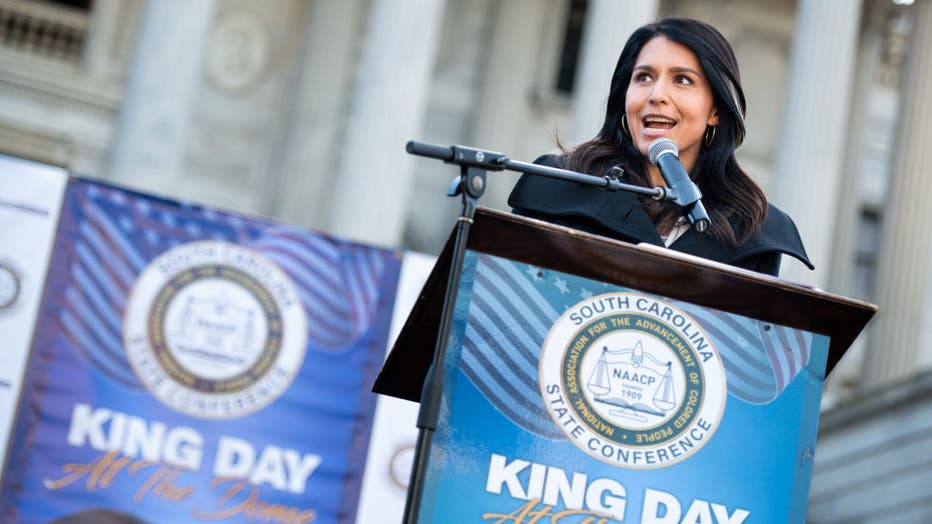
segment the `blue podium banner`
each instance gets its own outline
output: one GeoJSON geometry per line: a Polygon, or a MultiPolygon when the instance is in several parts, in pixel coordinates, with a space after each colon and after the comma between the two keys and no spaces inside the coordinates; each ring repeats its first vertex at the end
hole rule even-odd
{"type": "Polygon", "coordinates": [[[624,523],[660,524],[804,522],[829,341],[828,337],[475,252],[468,251],[447,354],[441,422],[432,440],[419,523],[571,524],[624,523]]]}
{"type": "Polygon", "coordinates": [[[25,378],[0,499],[0,519],[4,522],[206,522],[353,523],[376,401],[369,389],[383,360],[400,265],[399,254],[271,222],[145,195],[86,180],[70,179],[66,190],[46,287],[25,378]]]}

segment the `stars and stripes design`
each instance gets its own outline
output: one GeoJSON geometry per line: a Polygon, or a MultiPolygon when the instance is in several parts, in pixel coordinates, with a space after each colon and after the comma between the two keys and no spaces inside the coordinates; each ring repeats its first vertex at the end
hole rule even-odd
{"type": "Polygon", "coordinates": [[[461,366],[465,374],[496,408],[518,426],[539,436],[552,439],[563,438],[562,433],[551,421],[542,403],[538,380],[538,368],[540,349],[552,324],[558,319],[559,315],[537,287],[544,279],[537,277],[535,271],[521,269],[513,262],[486,255],[479,255],[463,343],[461,366]]]}
{"type": "MultiPolygon", "coordinates": [[[[499,411],[517,425],[539,436],[555,439],[564,437],[551,421],[541,398],[538,374],[540,350],[551,327],[564,312],[580,301],[601,293],[630,291],[620,287],[477,253],[476,269],[463,345],[461,367],[467,377],[499,411]]],[[[773,401],[808,364],[812,335],[801,330],[762,322],[741,316],[681,302],[670,302],[691,316],[706,332],[724,362],[729,394],[752,404],[765,404],[773,401]]]]}
{"type": "Polygon", "coordinates": [[[308,334],[313,344],[325,349],[337,351],[347,347],[360,337],[369,325],[377,306],[379,285],[384,268],[385,252],[374,248],[343,242],[317,234],[292,228],[276,227],[266,232],[250,246],[280,266],[293,279],[306,311],[309,327],[308,334]]]}
{"type": "Polygon", "coordinates": [[[812,339],[811,333],[788,327],[769,323],[685,303],[675,304],[692,316],[710,336],[723,361],[726,371],[729,392],[736,397],[753,404],[765,404],[773,401],[808,364],[812,339]]]}
{"type": "Polygon", "coordinates": [[[70,277],[61,294],[58,318],[65,338],[103,374],[124,387],[141,388],[125,356],[122,325],[128,297],[138,276],[153,259],[169,249],[185,243],[202,240],[220,240],[249,247],[279,265],[292,280],[300,296],[308,318],[308,338],[311,344],[323,350],[339,351],[348,347],[366,332],[379,300],[379,287],[387,259],[394,255],[382,249],[359,245],[303,230],[175,201],[153,197],[82,179],[73,179],[69,185],[62,230],[63,237],[74,244],[64,269],[70,277]]]}
{"type": "Polygon", "coordinates": [[[100,372],[125,387],[141,388],[126,358],[122,335],[122,313],[136,278],[156,252],[173,247],[171,241],[177,238],[159,235],[158,231],[171,225],[162,215],[155,212],[151,203],[117,190],[82,181],[71,181],[68,192],[64,227],[73,241],[73,253],[67,268],[70,278],[63,291],[64,303],[59,314],[63,334],[100,372]]]}

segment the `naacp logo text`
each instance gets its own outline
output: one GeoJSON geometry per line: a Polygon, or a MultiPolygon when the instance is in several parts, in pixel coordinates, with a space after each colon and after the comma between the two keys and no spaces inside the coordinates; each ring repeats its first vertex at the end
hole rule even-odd
{"type": "Polygon", "coordinates": [[[287,389],[302,364],[306,347],[306,317],[293,285],[286,274],[260,254],[237,245],[215,240],[182,245],[163,254],[147,267],[136,282],[129,300],[124,326],[128,357],[138,377],[156,398],[175,410],[202,418],[233,418],[257,411],[276,399],[287,389]]]}
{"type": "Polygon", "coordinates": [[[590,455],[609,463],[628,468],[653,469],[680,462],[700,450],[714,434],[723,413],[726,397],[725,373],[722,362],[710,339],[698,324],[678,308],[650,297],[627,293],[613,293],[590,298],[570,308],[552,327],[542,349],[540,368],[542,395],[553,420],[574,444],[590,455]]]}

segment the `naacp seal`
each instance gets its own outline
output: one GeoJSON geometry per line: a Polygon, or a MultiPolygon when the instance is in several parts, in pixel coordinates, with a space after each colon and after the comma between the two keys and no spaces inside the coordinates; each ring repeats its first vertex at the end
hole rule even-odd
{"type": "Polygon", "coordinates": [[[139,276],[129,297],[124,320],[124,336],[128,359],[140,381],[159,400],[174,410],[196,417],[210,419],[230,419],[258,411],[279,397],[289,386],[303,363],[306,346],[307,323],[305,313],[292,282],[280,268],[257,252],[234,244],[218,241],[201,241],[181,245],[166,252],[150,263],[139,276]]]}
{"type": "Polygon", "coordinates": [[[540,363],[540,383],[543,399],[554,422],[578,448],[597,459],[621,467],[636,469],[657,469],[680,462],[700,450],[712,437],[722,417],[726,400],[726,381],[723,363],[710,338],[698,323],[673,305],[650,297],[631,293],[611,293],[592,297],[569,308],[551,328],[542,348],[540,363]]]}

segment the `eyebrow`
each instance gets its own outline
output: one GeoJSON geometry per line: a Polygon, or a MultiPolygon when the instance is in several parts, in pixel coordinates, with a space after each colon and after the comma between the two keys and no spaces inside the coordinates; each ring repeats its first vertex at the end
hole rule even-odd
{"type": "MultiPolygon", "coordinates": [[[[684,72],[691,73],[697,76],[702,76],[699,72],[691,68],[685,67],[672,67],[670,71],[677,73],[682,73],[684,72]]],[[[634,70],[644,70],[650,72],[656,72],[656,70],[653,66],[645,64],[634,66],[634,70]]]]}

